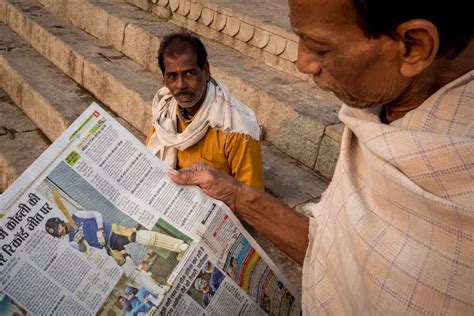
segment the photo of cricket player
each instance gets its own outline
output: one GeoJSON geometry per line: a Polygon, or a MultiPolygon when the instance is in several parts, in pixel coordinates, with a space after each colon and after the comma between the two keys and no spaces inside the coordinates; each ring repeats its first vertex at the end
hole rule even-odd
{"type": "MultiPolygon", "coordinates": [[[[183,233],[163,219],[159,219],[155,226],[150,230],[140,225],[119,210],[85,181],[64,162],[49,174],[37,189],[42,195],[47,196],[60,212],[59,216],[52,216],[45,221],[44,230],[51,238],[63,242],[67,242],[70,247],[87,256],[91,249],[104,252],[115,261],[122,270],[126,278],[116,286],[110,296],[118,298],[113,302],[108,303],[112,306],[118,306],[120,311],[119,297],[124,295],[126,289],[138,289],[136,293],[149,293],[148,300],[152,298],[155,305],[161,301],[172,285],[167,282],[169,277],[192,243],[192,238],[183,233]],[[68,177],[67,185],[61,184],[61,179],[68,177]],[[75,181],[69,181],[72,176],[75,181]]],[[[125,303],[124,307],[130,306],[125,303]]]]}

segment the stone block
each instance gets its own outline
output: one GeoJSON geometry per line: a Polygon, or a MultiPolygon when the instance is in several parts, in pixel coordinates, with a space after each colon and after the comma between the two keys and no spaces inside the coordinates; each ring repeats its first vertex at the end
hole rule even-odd
{"type": "Polygon", "coordinates": [[[88,33],[94,36],[99,39],[103,40],[106,39],[106,35],[108,30],[108,15],[106,11],[95,5],[84,1],[83,9],[84,11],[83,21],[84,25],[84,30],[88,33]]]}
{"type": "Polygon", "coordinates": [[[345,126],[344,122],[339,124],[331,125],[326,128],[325,135],[332,139],[333,140],[339,143],[341,142],[341,140],[345,126]]]}
{"type": "Polygon", "coordinates": [[[63,42],[61,39],[52,37],[54,38],[50,38],[49,53],[44,55],[54,64],[65,73],[72,78],[77,82],[81,84],[83,79],[83,72],[84,56],[70,48],[67,43],[63,42]]]}
{"type": "Polygon", "coordinates": [[[150,83],[140,91],[138,86],[140,82],[131,83],[136,77],[133,70],[125,66],[120,76],[117,72],[109,68],[105,61],[97,60],[85,61],[84,68],[84,87],[95,95],[99,100],[108,105],[113,112],[124,118],[134,127],[144,134],[148,132],[151,125],[147,125],[151,117],[151,103],[153,96],[156,91],[150,83]],[[125,78],[129,78],[127,82],[125,78]]]}
{"type": "Polygon", "coordinates": [[[241,21],[240,24],[239,32],[237,33],[235,37],[241,41],[246,42],[250,41],[254,35],[255,30],[254,26],[251,25],[241,21]]]}
{"type": "Polygon", "coordinates": [[[198,21],[202,24],[208,26],[213,22],[215,14],[215,11],[213,11],[207,8],[203,8],[201,14],[201,15],[198,21]]]}
{"type": "Polygon", "coordinates": [[[214,30],[218,32],[224,31],[227,26],[227,23],[229,23],[228,18],[226,15],[213,11],[214,17],[209,27],[214,30]]]}
{"type": "Polygon", "coordinates": [[[260,28],[256,27],[255,28],[254,35],[252,38],[249,42],[252,45],[257,47],[258,48],[263,48],[267,45],[268,45],[270,38],[270,33],[260,28]]]}
{"type": "Polygon", "coordinates": [[[153,14],[157,15],[157,16],[165,19],[169,19],[172,15],[172,12],[168,8],[160,6],[156,5],[158,6],[153,6],[152,9],[151,8],[153,14]]]}
{"type": "Polygon", "coordinates": [[[192,20],[194,21],[198,21],[199,17],[200,18],[203,7],[198,3],[191,3],[190,6],[190,11],[187,17],[192,20]]]}
{"type": "Polygon", "coordinates": [[[327,183],[313,173],[314,172],[296,160],[289,157],[282,152],[266,142],[264,142],[262,147],[263,151],[264,165],[264,171],[266,190],[274,195],[283,199],[286,203],[292,207],[300,204],[319,199],[322,192],[327,188],[327,183]]]}
{"type": "Polygon", "coordinates": [[[128,24],[124,31],[123,53],[143,65],[147,65],[149,58],[150,34],[145,31],[141,27],[134,24],[128,24]]]}
{"type": "Polygon", "coordinates": [[[180,0],[178,10],[176,10],[176,13],[182,16],[186,16],[185,17],[189,14],[191,9],[191,5],[190,1],[186,0],[180,0]]]}
{"type": "Polygon", "coordinates": [[[108,20],[106,36],[103,40],[117,49],[122,50],[124,44],[124,40],[125,28],[127,24],[124,20],[117,17],[113,15],[108,15],[108,20]]]}
{"type": "Polygon", "coordinates": [[[65,16],[74,25],[78,28],[84,30],[85,28],[85,16],[87,13],[86,9],[87,5],[86,1],[67,1],[67,12],[65,16]]]}
{"type": "Polygon", "coordinates": [[[30,131],[32,132],[20,133],[16,133],[13,139],[10,135],[0,136],[0,193],[4,192],[9,185],[13,183],[16,178],[27,169],[40,154],[48,147],[49,143],[39,131],[30,131]]]}
{"type": "Polygon", "coordinates": [[[145,11],[151,11],[151,8],[152,6],[149,0],[125,0],[125,3],[127,3],[135,6],[145,11]]]}
{"type": "Polygon", "coordinates": [[[33,123],[28,117],[24,115],[20,109],[10,102],[12,101],[4,92],[4,91],[0,89],[0,127],[4,128],[4,133],[0,133],[1,134],[9,133],[8,132],[10,129],[14,133],[18,133],[30,131],[36,129],[36,127],[33,123]]]}
{"type": "Polygon", "coordinates": [[[31,33],[31,23],[29,19],[25,16],[23,14],[18,8],[10,4],[7,4],[7,16],[6,18],[8,26],[12,29],[22,38],[27,41],[31,40],[30,39],[31,33]]]}
{"type": "Polygon", "coordinates": [[[285,152],[285,153],[301,162],[307,167],[312,168],[315,164],[320,145],[325,128],[324,123],[313,120],[305,116],[290,109],[283,104],[277,106],[279,110],[271,111],[270,115],[271,119],[265,126],[267,130],[267,140],[285,152]]]}
{"type": "Polygon", "coordinates": [[[22,109],[36,125],[42,124],[42,131],[50,140],[54,140],[61,135],[61,133],[71,124],[61,116],[56,114],[54,108],[50,107],[49,101],[44,98],[43,94],[48,95],[47,91],[37,91],[29,86],[25,85],[22,91],[22,109]]]}
{"type": "Polygon", "coordinates": [[[287,40],[286,46],[285,49],[280,56],[280,57],[285,59],[288,60],[293,63],[296,62],[298,53],[298,43],[290,40],[287,40]]]}
{"type": "Polygon", "coordinates": [[[330,180],[332,178],[337,161],[340,151],[340,142],[343,128],[343,124],[336,124],[338,125],[328,126],[327,128],[320,147],[316,163],[314,170],[325,178],[330,180]]]}
{"type": "Polygon", "coordinates": [[[21,104],[22,98],[22,86],[20,78],[16,72],[11,67],[8,62],[2,54],[0,54],[0,86],[9,96],[15,104],[21,104]]]}
{"type": "Polygon", "coordinates": [[[175,12],[177,11],[180,5],[180,0],[169,0],[169,6],[172,11],[175,12]]]}
{"type": "Polygon", "coordinates": [[[264,47],[264,50],[274,55],[279,55],[285,50],[286,44],[286,39],[283,38],[275,34],[271,34],[269,40],[268,44],[264,47]]]}
{"type": "Polygon", "coordinates": [[[38,0],[39,4],[40,3],[50,11],[60,15],[62,16],[66,16],[67,12],[67,0],[38,0]]]}
{"type": "Polygon", "coordinates": [[[150,36],[150,40],[148,48],[148,56],[149,56],[145,65],[148,69],[150,69],[153,73],[158,74],[158,76],[157,80],[161,80],[161,70],[159,69],[158,60],[158,52],[160,44],[160,40],[159,38],[154,36],[150,36]]]}
{"type": "Polygon", "coordinates": [[[5,1],[4,0],[0,0],[0,22],[5,23],[6,23],[7,11],[7,5],[5,1]]]}
{"type": "Polygon", "coordinates": [[[225,27],[223,30],[223,33],[233,37],[234,36],[239,32],[240,28],[240,22],[237,18],[233,17],[228,17],[227,20],[225,27]]]}

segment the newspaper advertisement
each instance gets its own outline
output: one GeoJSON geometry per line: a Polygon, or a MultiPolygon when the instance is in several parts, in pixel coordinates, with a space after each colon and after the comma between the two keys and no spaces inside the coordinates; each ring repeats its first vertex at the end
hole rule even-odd
{"type": "Polygon", "coordinates": [[[240,223],[226,205],[207,196],[197,187],[176,185],[167,176],[167,167],[130,133],[97,104],[93,103],[0,197],[0,315],[63,315],[68,314],[95,315],[181,315],[185,314],[220,315],[299,315],[301,302],[297,292],[240,223]]]}

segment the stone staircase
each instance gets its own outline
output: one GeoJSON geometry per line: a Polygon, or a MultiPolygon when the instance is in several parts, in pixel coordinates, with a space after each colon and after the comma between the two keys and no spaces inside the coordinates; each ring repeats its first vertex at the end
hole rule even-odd
{"type": "MultiPolygon", "coordinates": [[[[333,96],[317,89],[308,77],[297,72],[295,67],[297,39],[289,27],[286,0],[268,0],[243,2],[222,0],[202,1],[186,0],[0,0],[0,192],[4,191],[66,128],[93,100],[102,105],[142,142],[151,125],[151,101],[162,81],[156,58],[160,40],[164,35],[184,27],[199,34],[208,50],[212,75],[226,83],[233,94],[254,110],[264,128],[264,144],[265,178],[267,190],[303,212],[305,203],[317,201],[331,177],[337,156],[342,127],[336,116],[340,103],[333,96]]],[[[288,276],[299,287],[300,268],[255,232],[251,232],[288,276]]]]}

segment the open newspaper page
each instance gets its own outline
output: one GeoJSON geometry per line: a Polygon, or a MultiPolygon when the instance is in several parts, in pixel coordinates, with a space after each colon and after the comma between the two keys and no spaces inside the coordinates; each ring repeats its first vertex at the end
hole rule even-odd
{"type": "Polygon", "coordinates": [[[0,285],[0,314],[50,314],[54,315],[85,314],[113,315],[166,314],[274,314],[278,315],[299,314],[300,299],[297,293],[225,205],[208,197],[199,188],[178,186],[167,177],[167,167],[104,110],[94,103],[0,196],[0,285]]]}

